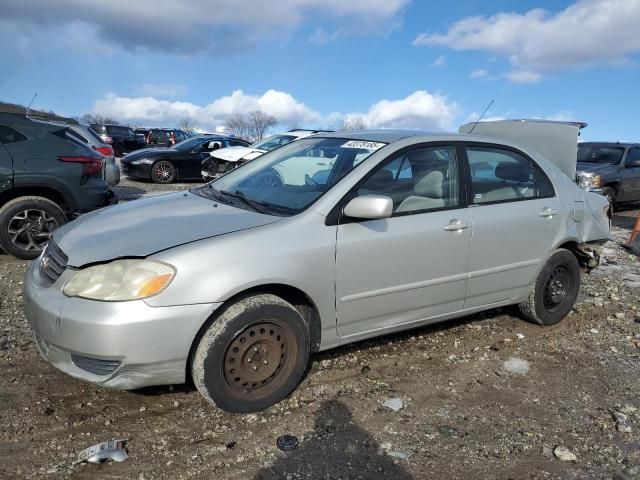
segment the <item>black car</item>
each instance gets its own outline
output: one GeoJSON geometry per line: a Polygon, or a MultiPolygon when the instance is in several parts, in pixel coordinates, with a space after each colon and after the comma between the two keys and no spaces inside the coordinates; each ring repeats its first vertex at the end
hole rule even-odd
{"type": "Polygon", "coordinates": [[[0,113],[0,246],[3,251],[22,259],[33,259],[39,256],[53,231],[80,213],[92,210],[117,201],[103,178],[104,159],[102,155],[81,143],[68,133],[69,125],[32,120],[23,115],[0,113]]]}
{"type": "Polygon", "coordinates": [[[145,147],[146,143],[144,137],[137,135],[132,128],[126,126],[106,124],[91,124],[90,127],[99,134],[104,142],[111,145],[117,157],[121,157],[124,153],[134,151],[145,147]]]}
{"type": "Polygon", "coordinates": [[[248,142],[238,138],[220,135],[194,136],[179,143],[172,148],[149,148],[131,153],[122,158],[121,163],[123,173],[130,178],[150,180],[156,183],[171,183],[177,180],[194,180],[201,179],[201,163],[203,159],[208,158],[211,152],[219,148],[225,148],[229,146],[249,146],[248,142]]]}
{"type": "Polygon", "coordinates": [[[156,146],[161,147],[167,147],[169,148],[191,137],[189,134],[179,129],[154,128],[156,129],[150,129],[146,137],[147,146],[152,147],[156,146]]]}

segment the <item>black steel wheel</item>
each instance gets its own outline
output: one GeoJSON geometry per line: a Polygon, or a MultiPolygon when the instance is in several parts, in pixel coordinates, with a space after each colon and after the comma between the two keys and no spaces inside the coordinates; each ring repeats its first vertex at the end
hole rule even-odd
{"type": "Polygon", "coordinates": [[[553,325],[559,323],[570,311],[574,304],[578,295],[580,284],[580,269],[578,261],[573,253],[564,249],[558,249],[549,259],[539,274],[527,301],[519,305],[520,312],[526,319],[541,325],[553,325]]]}

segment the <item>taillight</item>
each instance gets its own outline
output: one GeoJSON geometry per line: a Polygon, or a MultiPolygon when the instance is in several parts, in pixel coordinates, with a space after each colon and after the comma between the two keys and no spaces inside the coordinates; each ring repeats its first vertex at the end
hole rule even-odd
{"type": "Polygon", "coordinates": [[[113,143],[113,138],[107,135],[101,135],[101,139],[106,143],[111,144],[113,143]]]}
{"type": "Polygon", "coordinates": [[[108,157],[110,156],[114,156],[114,152],[111,146],[104,146],[102,147],[94,147],[95,150],[103,155],[108,157]]]}
{"type": "Polygon", "coordinates": [[[58,160],[63,162],[70,163],[77,163],[82,165],[82,177],[87,177],[102,172],[103,163],[103,159],[98,157],[78,156],[70,156],[66,157],[58,157],[58,160]]]}

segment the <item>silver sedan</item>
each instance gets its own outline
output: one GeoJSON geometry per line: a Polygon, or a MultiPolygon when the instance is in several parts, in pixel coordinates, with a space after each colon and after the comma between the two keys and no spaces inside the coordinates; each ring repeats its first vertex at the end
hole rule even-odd
{"type": "Polygon", "coordinates": [[[266,408],[291,394],[303,376],[311,354],[340,345],[506,305],[518,305],[524,318],[545,326],[557,323],[570,311],[578,294],[581,270],[597,267],[599,247],[610,235],[605,198],[582,190],[561,169],[540,156],[508,142],[471,135],[384,130],[315,135],[276,149],[204,186],[184,192],[130,202],[91,213],[59,229],[39,259],[31,264],[25,280],[25,310],[42,356],[57,368],[79,379],[121,389],[186,382],[190,377],[207,400],[226,411],[247,412],[266,408]]]}

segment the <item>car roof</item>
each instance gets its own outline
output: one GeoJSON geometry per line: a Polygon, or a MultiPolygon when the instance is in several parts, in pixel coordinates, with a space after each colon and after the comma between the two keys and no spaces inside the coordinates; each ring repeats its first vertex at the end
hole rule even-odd
{"type": "Polygon", "coordinates": [[[448,140],[452,137],[458,138],[469,138],[465,135],[442,132],[432,132],[417,130],[382,129],[376,130],[351,130],[317,134],[316,137],[336,138],[359,140],[376,142],[391,143],[410,137],[423,136],[434,137],[435,140],[446,136],[448,140]]]}
{"type": "Polygon", "coordinates": [[[640,145],[640,143],[636,142],[628,142],[620,141],[616,142],[604,141],[587,141],[583,142],[579,142],[579,145],[586,145],[609,146],[613,147],[617,146],[624,147],[636,146],[640,145]]]}

